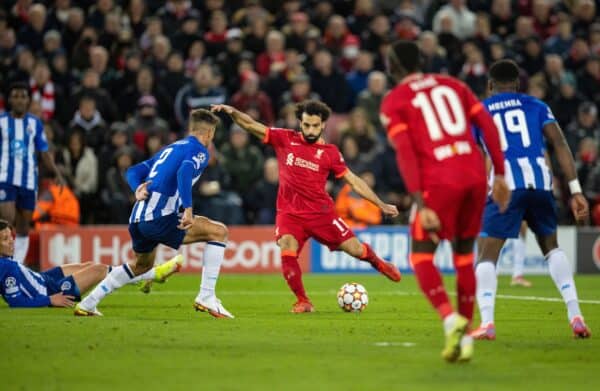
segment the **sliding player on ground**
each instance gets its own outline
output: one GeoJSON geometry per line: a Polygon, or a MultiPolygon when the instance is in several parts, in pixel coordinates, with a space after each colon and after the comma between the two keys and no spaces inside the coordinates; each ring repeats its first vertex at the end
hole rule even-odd
{"type": "Polygon", "coordinates": [[[75,309],[75,315],[80,316],[102,315],[96,307],[104,297],[115,290],[134,281],[153,267],[157,244],[163,244],[177,250],[181,245],[198,242],[206,242],[203,258],[202,284],[194,304],[196,310],[209,312],[213,317],[226,318],[234,318],[223,306],[215,294],[215,288],[223,258],[226,245],[228,231],[225,225],[201,216],[194,216],[192,210],[192,186],[199,179],[209,160],[208,147],[213,139],[219,119],[208,110],[198,109],[190,112],[189,129],[189,136],[166,147],[153,157],[130,168],[127,172],[127,180],[137,199],[131,213],[129,229],[135,255],[135,261],[113,268],[106,277],[75,309]]]}
{"type": "Polygon", "coordinates": [[[497,286],[496,264],[505,239],[518,237],[522,220],[526,222],[535,235],[540,248],[548,263],[550,274],[566,305],[570,324],[575,338],[588,338],[591,334],[581,314],[571,265],[564,251],[557,246],[557,218],[550,171],[545,159],[545,141],[553,146],[562,171],[568,181],[571,194],[571,208],[577,222],[584,222],[588,217],[588,205],[578,180],[572,155],[564,136],[549,107],[537,99],[517,92],[519,84],[519,68],[512,60],[501,60],[491,66],[488,85],[491,96],[483,102],[491,114],[500,132],[501,143],[505,156],[504,164],[508,186],[514,191],[508,210],[503,213],[489,200],[485,209],[476,273],[478,286],[477,297],[481,315],[481,326],[471,334],[474,338],[492,340],[496,337],[494,322],[494,309],[497,286]]]}
{"type": "Polygon", "coordinates": [[[410,261],[422,291],[442,318],[446,340],[442,355],[447,361],[469,360],[473,354],[473,341],[466,333],[472,320],[476,286],[473,264],[473,246],[480,229],[487,188],[484,160],[472,134],[471,125],[476,124],[481,128],[489,149],[496,175],[493,184],[493,197],[503,209],[508,203],[510,193],[503,178],[504,168],[498,133],[490,116],[467,86],[452,77],[421,73],[421,55],[415,43],[407,41],[397,41],[388,52],[389,71],[398,84],[384,99],[381,109],[383,123],[387,126],[389,138],[396,148],[397,161],[408,190],[415,199],[415,207],[411,222],[412,243],[410,261]],[[442,282],[441,276],[433,262],[436,247],[441,238],[452,241],[457,279],[458,313],[454,310],[442,282]]]}
{"type": "Polygon", "coordinates": [[[379,258],[368,244],[359,242],[352,231],[336,213],[333,201],[325,190],[326,182],[330,172],[350,184],[355,192],[377,205],[385,215],[396,216],[399,212],[394,205],[386,204],[372,191],[364,181],[348,169],[341,154],[335,145],[325,143],[322,134],[331,109],[323,103],[316,101],[306,101],[297,105],[296,114],[301,126],[301,133],[295,130],[270,128],[254,120],[248,115],[226,105],[213,105],[212,110],[216,112],[225,112],[241,127],[273,147],[279,163],[280,179],[277,202],[276,235],[278,244],[281,249],[283,275],[297,299],[292,309],[293,313],[313,312],[314,308],[305,291],[302,280],[302,272],[298,263],[298,255],[307,240],[312,237],[332,250],[340,250],[363,261],[369,262],[373,267],[393,281],[400,281],[402,275],[394,265],[379,258]]]}

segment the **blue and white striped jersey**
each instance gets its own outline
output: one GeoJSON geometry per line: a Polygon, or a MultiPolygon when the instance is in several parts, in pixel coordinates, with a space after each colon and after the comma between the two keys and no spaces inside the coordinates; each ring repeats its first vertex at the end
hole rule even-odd
{"type": "Polygon", "coordinates": [[[207,148],[191,135],[166,147],[153,157],[130,168],[127,175],[129,184],[134,191],[140,183],[152,181],[148,187],[149,195],[147,199],[142,201],[137,201],[132,210],[129,222],[134,223],[153,220],[163,216],[178,213],[181,206],[191,206],[191,199],[192,187],[197,181],[208,164],[209,156],[207,148]],[[182,179],[182,173],[191,174],[188,182],[182,179]],[[187,188],[181,188],[181,183],[188,183],[187,188]]]}
{"type": "Polygon", "coordinates": [[[30,307],[49,306],[50,302],[45,279],[41,274],[33,271],[9,258],[0,257],[0,294],[11,307],[30,307]]]}
{"type": "MultiPolygon", "coordinates": [[[[543,129],[546,124],[556,121],[549,107],[541,101],[529,95],[518,93],[500,93],[483,100],[484,105],[492,116],[499,131],[501,146],[505,156],[505,179],[510,190],[523,189],[537,189],[550,191],[552,187],[552,177],[551,172],[547,164],[545,155],[546,149],[543,129]]],[[[476,129],[477,137],[481,140],[480,131],[476,129]]],[[[490,173],[490,182],[494,176],[493,169],[490,173]]]]}
{"type": "Polygon", "coordinates": [[[44,133],[42,122],[36,117],[28,113],[22,118],[13,118],[8,111],[0,115],[0,183],[5,183],[31,190],[37,190],[38,168],[35,153],[37,150],[43,152],[48,150],[48,143],[44,133]]]}

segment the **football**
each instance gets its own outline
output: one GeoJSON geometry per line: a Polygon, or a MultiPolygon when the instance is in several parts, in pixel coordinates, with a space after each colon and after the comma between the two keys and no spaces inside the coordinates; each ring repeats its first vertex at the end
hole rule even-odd
{"type": "Polygon", "coordinates": [[[362,312],[368,304],[368,294],[364,286],[357,283],[353,282],[344,284],[339,290],[337,294],[338,305],[339,305],[341,309],[347,312],[362,312]]]}

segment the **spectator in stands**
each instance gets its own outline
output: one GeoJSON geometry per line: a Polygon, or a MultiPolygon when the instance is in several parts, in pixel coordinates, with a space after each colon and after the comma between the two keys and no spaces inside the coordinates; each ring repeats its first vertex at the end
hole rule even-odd
{"type": "Polygon", "coordinates": [[[306,45],[308,35],[318,31],[315,26],[311,25],[307,14],[303,12],[295,12],[291,15],[290,22],[281,29],[285,36],[286,48],[290,48],[302,52],[306,45]]]}
{"type": "Polygon", "coordinates": [[[460,39],[455,35],[453,21],[452,17],[446,13],[440,14],[439,29],[434,29],[434,31],[437,35],[440,46],[443,47],[446,53],[449,64],[450,73],[454,75],[458,73],[462,65],[462,44],[460,39]]]}
{"type": "Polygon", "coordinates": [[[146,139],[144,151],[144,159],[148,159],[158,153],[161,149],[167,145],[168,140],[164,138],[161,134],[155,133],[149,133],[146,139]]]}
{"type": "Polygon", "coordinates": [[[67,24],[70,10],[72,6],[71,0],[56,0],[53,7],[49,10],[47,20],[47,24],[49,28],[55,29],[61,31],[67,24]]]}
{"type": "Polygon", "coordinates": [[[0,33],[0,70],[2,74],[7,75],[10,70],[14,67],[17,50],[17,44],[15,32],[13,28],[7,28],[4,32],[0,33]]]}
{"type": "Polygon", "coordinates": [[[363,109],[367,116],[368,122],[374,126],[376,131],[385,138],[385,130],[381,122],[379,112],[380,114],[380,108],[381,102],[387,90],[387,79],[385,74],[376,70],[369,75],[367,89],[361,92],[358,97],[358,102],[357,106],[363,109]]]}
{"type": "Polygon", "coordinates": [[[572,32],[572,23],[570,19],[563,17],[560,21],[557,26],[557,34],[550,37],[546,40],[544,45],[545,53],[550,54],[554,54],[563,55],[564,53],[568,53],[574,40],[574,36],[572,32]]]}
{"type": "Polygon", "coordinates": [[[360,153],[358,142],[355,136],[351,134],[347,134],[341,138],[340,146],[340,150],[344,158],[345,162],[349,169],[353,172],[361,172],[367,170],[369,167],[369,162],[360,153]]]}
{"type": "Polygon", "coordinates": [[[286,106],[290,104],[294,104],[302,102],[302,101],[311,99],[314,100],[319,100],[320,96],[316,93],[311,91],[311,81],[309,76],[305,74],[300,74],[291,79],[291,86],[289,90],[283,93],[280,106],[286,106]]]}
{"type": "Polygon", "coordinates": [[[596,140],[600,140],[600,126],[598,122],[597,111],[597,106],[592,102],[588,101],[581,104],[578,108],[576,118],[571,121],[565,130],[565,137],[571,150],[575,153],[579,148],[581,141],[585,138],[591,138],[596,140]]]}
{"type": "Polygon", "coordinates": [[[218,10],[211,13],[209,24],[209,30],[204,35],[204,40],[206,44],[206,51],[208,55],[214,58],[220,53],[224,51],[226,47],[226,36],[228,25],[227,15],[222,11],[218,10]]]}
{"type": "Polygon", "coordinates": [[[579,90],[586,98],[595,102],[600,102],[600,57],[595,56],[591,56],[586,62],[585,68],[580,72],[577,79],[577,83],[579,90]]]}
{"type": "Polygon", "coordinates": [[[573,28],[575,36],[581,36],[586,34],[589,32],[589,28],[595,20],[596,14],[596,3],[592,0],[575,0],[572,8],[572,12],[574,20],[574,24],[573,28]]]}
{"type": "MultiPolygon", "coordinates": [[[[103,118],[110,122],[111,122],[117,119],[117,109],[114,100],[105,89],[100,87],[100,79],[98,73],[89,68],[84,74],[80,86],[76,87],[73,93],[70,104],[72,108],[77,108],[82,97],[85,96],[89,96],[93,97],[97,108],[103,118]]],[[[119,103],[120,109],[122,107],[119,103]]],[[[70,117],[67,121],[71,119],[70,117]]]]}
{"type": "Polygon", "coordinates": [[[88,23],[92,26],[97,30],[102,30],[105,25],[105,21],[109,14],[114,11],[121,12],[117,10],[113,0],[97,0],[96,5],[90,8],[90,13],[88,17],[88,23]]]}
{"type": "Polygon", "coordinates": [[[582,187],[586,189],[586,182],[590,173],[597,164],[598,152],[598,143],[597,139],[587,137],[583,139],[582,138],[575,156],[575,161],[577,172],[577,176],[581,182],[582,187]]]}
{"type": "Polygon", "coordinates": [[[158,35],[154,40],[152,44],[151,55],[148,64],[152,69],[155,75],[160,76],[166,71],[167,65],[167,59],[171,51],[171,43],[168,37],[163,35],[158,35]]]}
{"type": "Polygon", "coordinates": [[[551,95],[548,96],[549,104],[558,99],[561,82],[563,80],[563,76],[568,72],[565,71],[562,58],[557,54],[550,54],[545,56],[545,65],[543,75],[544,81],[549,91],[551,91],[551,95]]]}
{"type": "Polygon", "coordinates": [[[97,45],[98,37],[97,31],[92,27],[86,25],[83,29],[79,38],[76,42],[71,56],[71,66],[78,70],[82,70],[90,67],[90,50],[92,47],[97,45]]]}
{"type": "Polygon", "coordinates": [[[524,53],[519,62],[520,67],[528,74],[526,75],[532,76],[538,73],[543,71],[545,63],[545,59],[539,39],[534,36],[527,39],[525,45],[524,53]]]}
{"type": "Polygon", "coordinates": [[[514,32],[514,25],[515,19],[512,8],[511,0],[493,0],[492,3],[490,13],[490,23],[491,31],[496,35],[500,37],[505,38],[514,32]]]}
{"type": "Polygon", "coordinates": [[[135,116],[129,119],[127,123],[131,131],[134,144],[142,149],[149,134],[159,134],[162,139],[169,139],[169,127],[167,122],[158,115],[158,111],[157,109],[158,103],[155,97],[151,95],[144,95],[138,99],[137,106],[137,110],[135,116]]]}
{"type": "Polygon", "coordinates": [[[145,54],[148,54],[156,37],[163,35],[163,27],[162,22],[160,18],[153,16],[151,16],[146,19],[146,28],[139,40],[140,47],[145,54]]]}
{"type": "Polygon", "coordinates": [[[269,31],[267,22],[265,18],[260,18],[254,20],[250,22],[249,31],[244,37],[244,47],[253,53],[257,56],[265,51],[267,34],[269,31]]]}
{"type": "Polygon", "coordinates": [[[251,187],[260,179],[264,160],[263,155],[257,147],[249,143],[249,138],[247,133],[237,125],[233,125],[230,130],[230,140],[221,149],[221,155],[223,159],[221,163],[232,179],[232,189],[241,194],[246,194],[251,187]]]}
{"type": "MultiPolygon", "coordinates": [[[[106,142],[105,142],[97,155],[98,161],[99,172],[101,175],[99,177],[99,185],[102,189],[104,186],[105,174],[113,164],[113,161],[116,151],[126,146],[130,145],[130,129],[126,123],[122,122],[113,122],[109,129],[109,134],[106,142]]],[[[144,144],[140,148],[138,145],[138,152],[134,157],[135,161],[140,160],[138,158],[142,153],[138,153],[144,149],[144,144]]]]}
{"type": "Polygon", "coordinates": [[[190,16],[186,16],[182,21],[180,29],[171,37],[171,41],[174,49],[178,51],[183,53],[187,53],[189,48],[195,41],[202,42],[202,35],[200,32],[200,24],[198,20],[190,16]]]}
{"type": "Polygon", "coordinates": [[[184,64],[185,72],[185,76],[189,78],[193,77],[196,70],[201,63],[205,61],[205,46],[204,41],[200,40],[195,40],[189,45],[187,52],[187,57],[184,64]]]}
{"type": "Polygon", "coordinates": [[[215,85],[215,72],[212,66],[208,64],[201,64],[197,69],[194,75],[193,81],[182,87],[177,94],[174,107],[175,115],[180,126],[185,129],[187,125],[188,114],[190,110],[203,107],[210,107],[211,104],[221,104],[225,102],[226,98],[226,90],[219,85],[215,85]]]}
{"type": "Polygon", "coordinates": [[[565,66],[573,72],[576,73],[585,66],[585,64],[590,55],[590,49],[586,39],[581,37],[577,37],[574,41],[569,52],[568,51],[568,56],[565,60],[565,66]]]}
{"type": "Polygon", "coordinates": [[[92,148],[97,151],[99,151],[105,139],[107,126],[101,114],[97,109],[95,99],[90,96],[82,96],[79,103],[79,108],[75,114],[69,126],[71,130],[81,134],[85,139],[86,148],[92,148]]]}
{"type": "Polygon", "coordinates": [[[112,165],[106,173],[104,182],[105,184],[102,189],[101,196],[104,206],[104,210],[108,211],[108,221],[119,224],[128,224],[129,215],[124,211],[129,211],[135,202],[135,197],[128,184],[125,175],[128,168],[132,166],[135,154],[133,149],[127,146],[123,146],[116,150],[112,159],[112,165]]]}
{"type": "Polygon", "coordinates": [[[515,26],[515,32],[508,37],[507,38],[507,44],[512,50],[518,54],[522,54],[524,51],[525,45],[527,41],[530,37],[535,36],[535,31],[533,27],[533,21],[531,17],[527,16],[519,16],[516,21],[515,26]]]}
{"type": "Polygon", "coordinates": [[[253,188],[247,198],[247,204],[249,208],[255,214],[254,223],[262,225],[271,224],[275,224],[276,206],[277,196],[279,181],[279,175],[277,159],[273,157],[266,159],[264,164],[263,177],[253,188]]]}
{"type": "Polygon", "coordinates": [[[270,98],[264,92],[259,89],[259,77],[255,72],[249,71],[244,71],[241,76],[241,88],[232,97],[230,103],[237,109],[247,113],[254,113],[253,118],[256,120],[269,126],[274,125],[274,116],[273,109],[270,98]]]}
{"type": "Polygon", "coordinates": [[[123,91],[119,99],[119,107],[121,111],[122,117],[126,118],[135,114],[139,100],[142,96],[153,95],[157,102],[158,114],[162,117],[171,117],[172,113],[171,109],[172,105],[171,101],[163,88],[155,82],[155,78],[153,70],[147,66],[142,66],[137,75],[135,86],[130,86],[123,91]]]}
{"type": "Polygon", "coordinates": [[[592,220],[592,223],[597,226],[600,225],[600,164],[596,164],[589,173],[589,174],[585,182],[584,194],[590,203],[590,207],[592,220]]]}
{"type": "Polygon", "coordinates": [[[369,29],[364,31],[361,36],[361,41],[364,49],[370,52],[377,52],[381,44],[387,42],[391,41],[392,38],[389,20],[384,14],[377,14],[372,20],[369,25],[369,29]]]}
{"type": "Polygon", "coordinates": [[[451,32],[459,39],[464,39],[472,37],[475,31],[475,14],[468,9],[464,0],[450,0],[448,4],[440,8],[434,16],[433,25],[433,31],[437,33],[445,30],[442,27],[442,19],[448,18],[450,20],[451,28],[451,32]]]}
{"type": "Polygon", "coordinates": [[[75,7],[69,8],[68,15],[66,24],[62,32],[62,41],[65,48],[69,56],[70,57],[73,52],[73,50],[80,37],[85,25],[85,17],[84,12],[81,8],[75,7]]]}
{"type": "Polygon", "coordinates": [[[181,22],[188,17],[191,17],[195,19],[200,19],[201,15],[197,9],[193,8],[191,1],[179,0],[167,0],[165,5],[158,10],[156,14],[161,21],[163,26],[164,32],[167,36],[172,36],[176,31],[177,26],[180,26],[181,22]]]}
{"type": "Polygon", "coordinates": [[[44,34],[43,43],[43,50],[44,56],[47,61],[50,61],[53,55],[58,51],[62,49],[61,34],[56,30],[49,30],[44,34]]]}
{"type": "Polygon", "coordinates": [[[98,188],[98,164],[96,156],[91,148],[86,146],[84,133],[75,129],[70,134],[67,141],[67,147],[62,149],[62,153],[57,156],[57,162],[61,169],[64,176],[73,190],[80,202],[81,210],[81,222],[87,224],[93,223],[95,221],[94,217],[97,206],[95,194],[98,188]]]}
{"type": "Polygon", "coordinates": [[[578,91],[575,78],[571,72],[565,72],[560,82],[559,92],[559,96],[554,103],[553,112],[556,119],[562,127],[566,127],[569,122],[577,115],[578,107],[585,100],[578,91]]]}
{"type": "Polygon", "coordinates": [[[237,28],[232,28],[226,32],[226,49],[217,55],[216,60],[225,81],[228,93],[233,94],[238,89],[239,85],[238,68],[239,64],[243,58],[252,58],[252,54],[249,52],[244,50],[243,41],[243,33],[241,29],[237,28]]]}
{"type": "Polygon", "coordinates": [[[145,30],[146,26],[145,19],[147,15],[147,8],[145,0],[130,0],[127,12],[127,20],[135,38],[138,40],[141,36],[145,30]]]}
{"type": "Polygon", "coordinates": [[[323,49],[318,51],[314,57],[313,70],[310,75],[312,90],[317,93],[326,104],[336,113],[344,113],[349,110],[351,103],[351,90],[344,76],[334,67],[332,54],[323,49]]]}
{"type": "Polygon", "coordinates": [[[61,227],[78,226],[80,221],[80,208],[79,201],[69,186],[59,186],[54,180],[54,178],[46,178],[41,180],[39,194],[35,209],[32,218],[36,231],[43,227],[61,227]]]}
{"type": "Polygon", "coordinates": [[[25,82],[29,82],[30,76],[33,72],[33,68],[35,65],[35,58],[31,50],[26,47],[21,47],[16,50],[17,56],[17,66],[10,69],[8,75],[6,75],[6,79],[11,81],[18,82],[20,81],[25,82]]]}
{"type": "Polygon", "coordinates": [[[462,80],[469,86],[474,93],[480,97],[483,97],[486,91],[487,81],[487,68],[484,61],[483,54],[479,48],[473,42],[466,42],[463,47],[463,52],[465,57],[465,61],[460,72],[459,77],[462,80]]]}
{"type": "Polygon", "coordinates": [[[340,129],[341,137],[343,138],[348,135],[353,136],[356,140],[361,158],[368,163],[372,162],[380,150],[376,133],[375,126],[371,123],[368,120],[367,112],[361,107],[356,107],[350,114],[347,122],[340,125],[340,129]]]}
{"type": "MultiPolygon", "coordinates": [[[[363,198],[354,192],[349,184],[345,184],[338,194],[335,200],[335,208],[337,213],[351,229],[357,229],[365,228],[372,225],[379,225],[382,221],[382,217],[381,212],[377,206],[369,201],[363,198]]],[[[368,184],[370,188],[374,188],[375,184],[375,177],[371,171],[364,171],[358,175],[368,184]]]]}
{"type": "Polygon", "coordinates": [[[265,77],[272,73],[279,73],[284,71],[285,67],[285,40],[284,36],[280,31],[272,30],[267,34],[265,42],[266,50],[259,55],[256,59],[256,70],[261,77],[265,77]]]}
{"type": "Polygon", "coordinates": [[[366,51],[362,51],[358,53],[356,61],[353,65],[352,70],[346,76],[346,78],[354,96],[355,97],[367,88],[368,80],[369,75],[373,69],[373,58],[372,54],[366,51]]]}
{"type": "Polygon", "coordinates": [[[375,189],[378,194],[383,194],[382,199],[386,202],[396,205],[402,212],[399,220],[404,223],[408,223],[408,214],[412,204],[412,197],[407,193],[404,182],[399,172],[397,167],[395,151],[387,139],[386,143],[383,151],[373,163],[373,171],[375,175],[376,181],[375,189]]]}
{"type": "Polygon", "coordinates": [[[189,82],[189,78],[186,77],[184,71],[184,60],[182,54],[174,51],[168,56],[166,72],[161,76],[159,83],[163,88],[170,101],[174,102],[178,91],[186,84],[189,82]]]}
{"type": "Polygon", "coordinates": [[[312,11],[311,20],[320,31],[324,32],[328,26],[328,22],[334,14],[334,9],[331,1],[319,1],[317,3],[312,11]]]}
{"type": "Polygon", "coordinates": [[[244,223],[244,214],[242,208],[242,200],[240,196],[231,190],[231,178],[222,165],[217,163],[217,154],[213,145],[209,149],[210,156],[208,165],[197,184],[193,190],[193,202],[194,212],[229,225],[244,223]]]}
{"type": "Polygon", "coordinates": [[[429,73],[448,73],[448,63],[447,63],[445,50],[439,46],[436,34],[430,31],[424,31],[419,37],[419,46],[422,52],[424,65],[423,66],[423,71],[429,73]]]}
{"type": "Polygon", "coordinates": [[[61,95],[57,90],[51,78],[50,70],[45,60],[39,60],[33,68],[32,77],[29,82],[31,98],[31,100],[40,103],[42,110],[42,119],[45,121],[51,120],[54,116],[57,104],[60,101],[61,95]]]}
{"type": "Polygon", "coordinates": [[[346,20],[340,15],[333,15],[328,20],[327,26],[323,36],[323,43],[328,50],[333,54],[337,56],[342,55],[343,44],[346,42],[348,37],[353,37],[352,42],[356,41],[360,44],[360,40],[349,31],[346,24],[346,20]]]}
{"type": "Polygon", "coordinates": [[[42,4],[38,3],[30,6],[28,10],[28,23],[22,27],[18,35],[19,42],[26,43],[31,50],[35,53],[40,52],[43,48],[43,38],[46,31],[46,22],[47,12],[46,7],[42,4]]]}

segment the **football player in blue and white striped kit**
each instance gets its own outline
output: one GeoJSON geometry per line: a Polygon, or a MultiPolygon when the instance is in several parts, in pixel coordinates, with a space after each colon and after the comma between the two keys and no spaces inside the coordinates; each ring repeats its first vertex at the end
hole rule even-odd
{"type": "Polygon", "coordinates": [[[153,267],[157,244],[163,244],[177,250],[181,245],[198,242],[207,242],[203,253],[203,266],[201,287],[194,304],[195,308],[220,318],[233,318],[216,297],[215,288],[224,254],[228,232],[225,225],[201,216],[194,216],[192,212],[192,187],[200,177],[209,162],[208,147],[212,141],[219,121],[218,117],[208,110],[196,109],[189,114],[189,136],[166,147],[151,158],[130,168],[126,174],[128,182],[136,197],[137,201],[132,210],[130,219],[129,230],[135,255],[135,261],[114,268],[100,284],[80,303],[76,306],[75,315],[82,316],[102,315],[96,307],[105,296],[126,284],[130,283],[132,279],[149,271],[153,267]]]}
{"type": "Polygon", "coordinates": [[[11,110],[0,115],[0,218],[5,219],[16,228],[16,235],[14,260],[22,264],[28,251],[29,239],[29,231],[33,212],[35,208],[38,177],[37,161],[35,153],[40,152],[45,165],[55,173],[58,183],[62,185],[64,181],[54,162],[53,156],[48,150],[48,145],[41,120],[27,112],[30,102],[29,87],[24,83],[15,83],[10,86],[8,94],[8,100],[11,110]]]}
{"type": "Polygon", "coordinates": [[[546,160],[546,141],[552,145],[561,169],[569,183],[571,195],[571,208],[577,222],[586,222],[589,212],[587,203],[578,180],[572,154],[562,132],[549,107],[538,99],[517,92],[519,83],[519,68],[512,60],[501,60],[490,66],[488,86],[492,96],[483,101],[499,130],[502,148],[505,155],[505,179],[512,192],[512,198],[506,211],[502,214],[496,205],[489,199],[485,209],[476,270],[477,284],[477,299],[481,316],[481,326],[471,334],[476,339],[495,339],[494,308],[497,287],[496,262],[506,239],[518,237],[522,221],[526,222],[535,235],[540,248],[548,263],[550,274],[566,305],[570,324],[575,338],[588,338],[591,332],[584,322],[579,305],[571,264],[563,250],[557,246],[557,219],[555,202],[552,191],[551,173],[546,160]]]}

